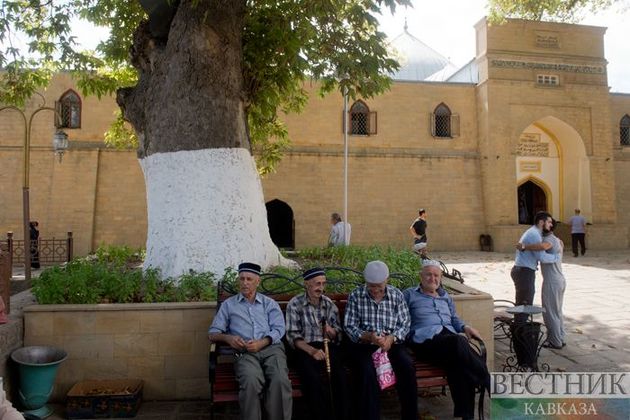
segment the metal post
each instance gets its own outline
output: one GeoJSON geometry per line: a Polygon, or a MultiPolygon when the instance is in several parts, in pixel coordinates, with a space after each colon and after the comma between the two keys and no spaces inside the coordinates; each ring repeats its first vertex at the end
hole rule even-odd
{"type": "Polygon", "coordinates": [[[16,110],[22,116],[24,123],[24,143],[23,166],[23,218],[24,240],[24,248],[25,280],[29,281],[31,277],[31,261],[30,218],[29,176],[30,162],[30,139],[32,122],[35,115],[44,110],[49,110],[54,112],[57,117],[59,117],[57,110],[53,108],[42,105],[33,112],[28,121],[25,112],[14,106],[7,106],[0,108],[0,112],[6,109],[16,110]]]}
{"type": "Polygon", "coordinates": [[[344,244],[348,244],[348,235],[347,231],[348,219],[348,103],[347,88],[344,88],[343,96],[344,98],[344,167],[344,182],[343,201],[344,199],[343,208],[343,219],[346,224],[344,227],[344,244]]]}
{"type": "Polygon", "coordinates": [[[67,250],[67,262],[71,261],[73,257],[73,233],[71,232],[67,232],[67,238],[66,242],[67,250]]]}

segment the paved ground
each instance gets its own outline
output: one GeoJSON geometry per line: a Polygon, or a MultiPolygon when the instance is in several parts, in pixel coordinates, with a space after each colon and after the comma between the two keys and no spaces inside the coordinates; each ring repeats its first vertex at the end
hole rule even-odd
{"type": "MultiPolygon", "coordinates": [[[[567,282],[564,308],[566,317],[567,347],[561,350],[542,349],[539,362],[549,364],[551,371],[630,371],[630,311],[626,308],[630,297],[630,251],[589,252],[585,257],[573,258],[569,252],[564,262],[563,268],[567,282]]],[[[496,299],[514,300],[514,287],[509,275],[513,259],[512,254],[474,252],[460,253],[434,253],[433,257],[441,259],[451,268],[456,268],[461,271],[468,285],[489,293],[496,299]]],[[[190,402],[144,402],[138,420],[178,420],[209,419],[207,401],[190,402]]],[[[448,396],[429,396],[420,399],[421,418],[428,419],[452,418],[452,407],[448,396]]],[[[383,420],[399,419],[398,405],[394,395],[390,394],[383,397],[383,420]]],[[[496,349],[495,360],[495,370],[500,371],[510,348],[499,340],[495,340],[496,349]]],[[[238,408],[234,405],[221,406],[216,420],[238,419],[238,408]]],[[[57,413],[48,419],[55,420],[63,419],[63,407],[57,406],[57,413]]],[[[540,305],[540,294],[541,279],[538,274],[536,301],[540,305]]],[[[298,404],[294,418],[303,419],[303,408],[298,404]]]]}

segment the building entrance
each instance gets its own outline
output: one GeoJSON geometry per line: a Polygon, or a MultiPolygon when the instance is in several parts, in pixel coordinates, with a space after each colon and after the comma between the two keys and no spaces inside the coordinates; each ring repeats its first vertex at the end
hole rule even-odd
{"type": "Polygon", "coordinates": [[[535,183],[530,180],[522,184],[518,188],[517,196],[518,198],[518,212],[519,224],[525,224],[529,225],[533,224],[535,214],[540,211],[548,211],[547,198],[544,190],[535,183]]]}
{"type": "Polygon", "coordinates": [[[278,199],[275,199],[266,203],[268,225],[271,238],[274,244],[280,248],[295,248],[294,223],[293,211],[288,204],[278,199]]]}

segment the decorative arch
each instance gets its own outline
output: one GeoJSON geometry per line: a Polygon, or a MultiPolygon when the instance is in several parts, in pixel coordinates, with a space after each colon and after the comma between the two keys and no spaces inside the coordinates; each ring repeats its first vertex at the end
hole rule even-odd
{"type": "Polygon", "coordinates": [[[548,192],[553,192],[549,197],[549,209],[555,218],[561,221],[566,221],[572,216],[574,208],[581,208],[585,215],[590,215],[592,210],[591,174],[590,161],[587,151],[587,145],[580,133],[571,125],[552,115],[548,115],[531,122],[525,126],[519,134],[515,134],[514,151],[516,155],[516,171],[515,184],[519,185],[530,176],[543,183],[548,192]],[[546,148],[538,148],[537,143],[541,146],[548,142],[546,148]]]}
{"type": "Polygon", "coordinates": [[[518,223],[531,225],[535,214],[540,211],[546,211],[553,215],[553,197],[551,189],[544,181],[533,176],[529,176],[521,180],[517,186],[517,197],[518,223]]]}
{"type": "Polygon", "coordinates": [[[433,113],[432,130],[434,137],[445,138],[452,138],[452,128],[451,119],[452,113],[449,107],[443,102],[435,108],[433,113]]]}
{"type": "Polygon", "coordinates": [[[58,124],[60,128],[81,128],[82,101],[81,98],[75,90],[69,89],[62,94],[56,105],[57,112],[59,113],[59,120],[58,124]]]}
{"type": "Polygon", "coordinates": [[[276,198],[266,203],[268,225],[271,238],[276,247],[294,249],[295,247],[295,227],[294,214],[292,208],[285,202],[276,198]]]}
{"type": "Polygon", "coordinates": [[[621,118],[620,123],[620,146],[630,146],[630,115],[626,114],[621,118]]]}
{"type": "Polygon", "coordinates": [[[368,106],[365,102],[361,100],[356,100],[352,105],[349,112],[350,126],[350,134],[355,135],[366,135],[366,136],[370,134],[370,110],[368,106]]]}

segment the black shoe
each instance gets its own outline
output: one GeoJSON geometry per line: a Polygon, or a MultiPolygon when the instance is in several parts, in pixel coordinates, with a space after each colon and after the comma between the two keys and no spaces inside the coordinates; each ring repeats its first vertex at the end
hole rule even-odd
{"type": "Polygon", "coordinates": [[[562,349],[564,346],[564,342],[563,345],[557,346],[553,344],[548,342],[544,342],[542,346],[542,347],[546,348],[555,349],[562,349]]]}
{"type": "Polygon", "coordinates": [[[577,253],[572,255],[575,257],[578,257],[578,254],[577,253]]]}

